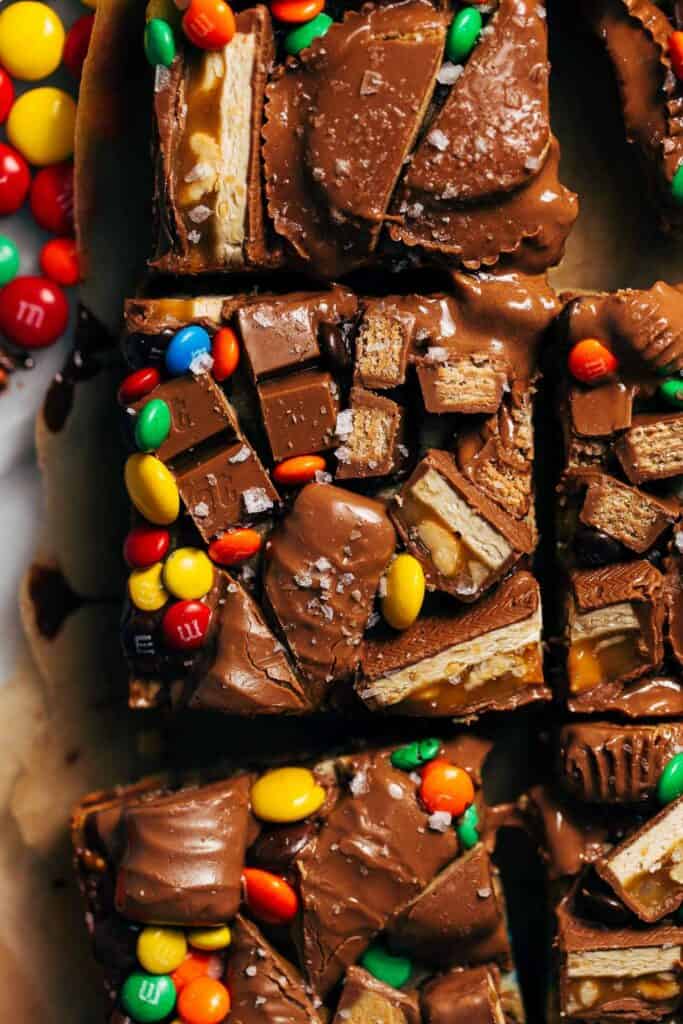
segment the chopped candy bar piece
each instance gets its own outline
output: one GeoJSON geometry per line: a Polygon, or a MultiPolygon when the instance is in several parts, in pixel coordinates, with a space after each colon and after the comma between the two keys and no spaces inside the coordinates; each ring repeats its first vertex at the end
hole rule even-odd
{"type": "Polygon", "coordinates": [[[615,444],[615,451],[627,476],[632,483],[639,484],[648,481],[664,479],[683,474],[683,414],[658,415],[652,414],[642,414],[634,417],[632,425],[615,444]]]}
{"type": "Polygon", "coordinates": [[[397,468],[402,460],[398,447],[402,436],[402,409],[394,402],[384,397],[355,386],[350,392],[350,430],[340,429],[339,419],[336,431],[340,444],[335,453],[338,463],[336,478],[341,480],[364,478],[387,475],[397,468]]]}
{"type": "Polygon", "coordinates": [[[652,546],[660,535],[677,518],[677,511],[643,491],[625,485],[616,479],[605,474],[599,474],[589,480],[584,503],[579,516],[582,522],[614,538],[638,554],[643,554],[652,546]]]}
{"type": "Polygon", "coordinates": [[[429,982],[421,992],[421,1003],[426,1024],[505,1024],[506,1019],[499,992],[500,976],[497,968],[481,966],[469,969],[455,968],[429,982]]]}
{"type": "Polygon", "coordinates": [[[444,359],[426,356],[416,360],[417,372],[425,408],[432,413],[495,413],[500,405],[507,380],[507,374],[504,369],[498,368],[487,359],[473,357],[454,357],[446,355],[444,359]]]}
{"type": "Polygon", "coordinates": [[[279,460],[298,455],[327,450],[336,444],[335,428],[339,405],[338,388],[332,376],[327,372],[310,370],[263,382],[258,388],[263,419],[274,459],[279,460]]]}
{"type": "Polygon", "coordinates": [[[412,993],[404,992],[380,981],[367,971],[357,966],[350,966],[346,973],[341,997],[332,1024],[368,1024],[372,1021],[380,1021],[387,1024],[420,1024],[421,1020],[417,996],[412,993]]]}

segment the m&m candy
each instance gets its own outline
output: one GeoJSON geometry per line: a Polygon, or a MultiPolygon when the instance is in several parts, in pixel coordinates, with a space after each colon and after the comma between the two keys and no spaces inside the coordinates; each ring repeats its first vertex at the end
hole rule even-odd
{"type": "Polygon", "coordinates": [[[125,539],[123,547],[123,553],[126,563],[132,568],[144,568],[162,560],[167,553],[170,543],[170,534],[166,529],[145,525],[137,526],[130,530],[125,539]]]}
{"type": "Polygon", "coordinates": [[[290,458],[280,463],[273,469],[272,476],[275,481],[286,486],[292,486],[301,485],[311,481],[315,478],[316,473],[325,471],[326,465],[324,458],[316,455],[304,455],[290,458]]]}
{"type": "Polygon", "coordinates": [[[0,16],[0,63],[16,78],[33,81],[46,77],[56,70],[61,60],[65,37],[62,23],[53,10],[45,4],[31,0],[21,0],[7,6],[0,16]]]}
{"type": "Polygon", "coordinates": [[[392,987],[399,988],[407,982],[412,972],[412,964],[408,958],[390,953],[381,944],[373,944],[363,954],[360,961],[363,967],[377,979],[392,987]]]}
{"type": "Polygon", "coordinates": [[[34,349],[46,347],[54,343],[61,335],[67,326],[69,311],[67,299],[60,287],[47,279],[39,276],[21,276],[15,278],[0,291],[0,330],[8,340],[23,348],[34,349]]]}
{"type": "Polygon", "coordinates": [[[127,459],[125,469],[125,484],[130,499],[140,514],[150,522],[161,526],[168,525],[177,519],[180,509],[180,499],[178,489],[174,478],[163,462],[152,455],[140,453],[135,453],[127,459]]]}
{"type": "Polygon", "coordinates": [[[13,83],[11,78],[4,68],[0,67],[0,124],[6,121],[15,98],[15,92],[13,83]]]}
{"type": "Polygon", "coordinates": [[[406,630],[416,619],[423,605],[425,590],[425,576],[420,562],[411,554],[403,553],[398,555],[389,568],[386,579],[386,591],[382,600],[382,613],[384,618],[395,630],[406,630]]]}
{"type": "Polygon", "coordinates": [[[659,777],[657,791],[659,802],[663,805],[670,803],[679,798],[683,793],[683,752],[675,755],[668,761],[659,777]]]}
{"type": "Polygon", "coordinates": [[[284,47],[286,52],[294,56],[311,45],[314,40],[325,35],[333,23],[333,19],[323,11],[310,21],[299,25],[287,34],[284,41],[284,47]]]}
{"type": "Polygon", "coordinates": [[[169,406],[163,399],[150,399],[140,410],[137,417],[135,427],[135,441],[138,448],[142,451],[147,452],[159,449],[169,435],[171,427],[171,414],[169,406]]]}
{"type": "Polygon", "coordinates": [[[238,528],[222,535],[210,543],[208,551],[209,556],[215,563],[226,566],[236,565],[252,557],[260,550],[262,543],[262,537],[256,530],[249,528],[238,528]]]}
{"type": "Polygon", "coordinates": [[[456,15],[452,22],[447,36],[445,49],[448,60],[457,64],[466,59],[478,41],[482,28],[482,17],[480,11],[474,7],[468,6],[461,9],[456,15]]]}
{"type": "Polygon", "coordinates": [[[235,371],[239,363],[240,355],[239,343],[235,332],[230,328],[221,328],[215,335],[212,342],[211,353],[213,360],[212,372],[214,379],[220,382],[229,378],[235,371]]]}
{"type": "Polygon", "coordinates": [[[669,405],[677,409],[683,409],[683,378],[670,378],[662,382],[659,386],[659,393],[662,399],[669,405]]]}
{"type": "Polygon", "coordinates": [[[683,79],[683,31],[675,31],[669,36],[668,45],[669,56],[672,68],[677,78],[683,79]]]}
{"type": "Polygon", "coordinates": [[[192,650],[202,646],[208,633],[211,615],[209,607],[203,602],[196,600],[185,600],[172,603],[165,613],[162,622],[162,630],[166,644],[174,650],[192,650]]]}
{"type": "Polygon", "coordinates": [[[255,868],[245,868],[242,875],[245,891],[246,901],[251,913],[257,918],[270,924],[285,924],[292,920],[298,909],[298,898],[295,891],[283,877],[264,870],[255,868]]]}
{"type": "MultiPolygon", "coordinates": [[[[202,952],[197,952],[193,950],[187,954],[182,963],[170,974],[177,993],[181,991],[183,987],[196,978],[204,976],[212,976],[215,969],[217,977],[221,975],[223,970],[221,959],[202,952]]],[[[190,932],[188,940],[192,937],[190,932]]]]}
{"type": "Polygon", "coordinates": [[[271,4],[271,13],[275,19],[288,23],[297,24],[308,22],[320,14],[324,8],[324,0],[274,0],[271,4]]]}
{"type": "Polygon", "coordinates": [[[176,990],[169,975],[155,975],[144,972],[134,972],[125,981],[121,990],[121,1003],[126,1013],[140,1024],[155,1024],[169,1015],[174,1008],[176,1001],[176,990]]]}
{"type": "Polygon", "coordinates": [[[151,974],[169,974],[181,965],[185,958],[187,951],[187,942],[184,932],[180,929],[156,927],[146,927],[140,933],[137,940],[136,951],[138,960],[143,968],[151,974]]]}
{"type": "Polygon", "coordinates": [[[229,5],[222,0],[191,0],[182,20],[182,28],[189,40],[195,45],[203,49],[220,49],[229,43],[235,34],[236,26],[234,15],[229,5]]]}
{"type": "Polygon", "coordinates": [[[24,202],[31,186],[31,178],[28,166],[21,154],[11,147],[0,142],[0,215],[4,216],[16,212],[24,202]]]}
{"type": "Polygon", "coordinates": [[[160,562],[146,568],[133,570],[129,576],[128,585],[129,596],[134,606],[142,611],[149,612],[158,611],[168,602],[168,594],[163,585],[163,567],[160,562]]]}
{"type": "Polygon", "coordinates": [[[568,359],[568,367],[573,376],[582,383],[589,384],[597,383],[616,371],[618,367],[618,361],[612,352],[599,339],[587,338],[576,343],[571,349],[568,359]]]}
{"type": "Polygon", "coordinates": [[[256,781],[251,790],[251,802],[253,813],[262,820],[277,823],[286,823],[298,821],[314,813],[321,807],[325,800],[326,794],[310,770],[302,767],[283,767],[267,772],[256,781]]]}
{"type": "Polygon", "coordinates": [[[228,989],[219,980],[204,976],[190,981],[182,990],[178,998],[178,1011],[184,1024],[220,1024],[227,1016],[230,1010],[231,1003],[228,989]]]}
{"type": "Polygon", "coordinates": [[[418,741],[414,741],[392,752],[390,759],[393,766],[404,771],[413,771],[436,757],[441,747],[441,740],[434,738],[429,738],[418,741]]]}
{"type": "Polygon", "coordinates": [[[479,843],[479,815],[475,804],[471,804],[465,811],[457,823],[456,831],[459,839],[464,849],[470,849],[479,843]]]}
{"type": "Polygon", "coordinates": [[[39,260],[41,269],[44,274],[56,283],[66,287],[76,285],[80,278],[80,267],[77,246],[74,238],[55,238],[47,241],[41,249],[39,260]]]}
{"type": "Polygon", "coordinates": [[[64,64],[75,79],[80,79],[87,54],[94,25],[94,14],[86,14],[81,17],[72,25],[67,34],[62,58],[64,64]]]}
{"type": "Polygon", "coordinates": [[[52,87],[41,87],[24,93],[13,105],[7,123],[7,132],[10,143],[17,148],[30,163],[39,166],[44,166],[65,160],[72,155],[74,146],[76,106],[72,97],[63,90],[52,87]]]}
{"type": "Polygon", "coordinates": [[[199,549],[190,547],[177,548],[167,559],[164,568],[164,581],[167,588],[174,597],[183,600],[198,600],[207,594],[213,585],[214,575],[214,567],[205,552],[199,549]]]}
{"type": "Polygon", "coordinates": [[[437,758],[428,762],[421,771],[420,799],[430,813],[444,811],[455,817],[462,815],[467,807],[474,799],[474,788],[469,774],[463,769],[442,758],[437,758]]]}
{"type": "Polygon", "coordinates": [[[0,286],[4,286],[16,277],[19,270],[20,262],[20,257],[18,248],[13,240],[6,236],[0,236],[0,286]]]}
{"type": "Polygon", "coordinates": [[[148,61],[152,66],[159,65],[170,67],[176,55],[176,46],[172,27],[168,22],[159,18],[152,18],[146,24],[144,34],[144,50],[148,61]]]}
{"type": "Polygon", "coordinates": [[[211,348],[211,341],[205,329],[197,325],[191,325],[181,329],[174,335],[169,344],[165,356],[166,366],[170,375],[179,376],[188,372],[195,358],[205,353],[209,353],[211,348]]]}
{"type": "Polygon", "coordinates": [[[228,925],[223,925],[211,928],[193,929],[188,934],[188,941],[192,947],[205,951],[214,951],[226,948],[231,942],[231,933],[228,925]]]}
{"type": "Polygon", "coordinates": [[[160,382],[160,373],[155,367],[144,367],[128,375],[120,385],[118,393],[118,402],[125,407],[137,401],[153,391],[160,382]]]}
{"type": "Polygon", "coordinates": [[[32,214],[40,227],[56,235],[71,235],[74,226],[73,215],[74,197],[73,186],[73,163],[69,161],[42,168],[35,176],[31,185],[29,200],[32,214]]]}

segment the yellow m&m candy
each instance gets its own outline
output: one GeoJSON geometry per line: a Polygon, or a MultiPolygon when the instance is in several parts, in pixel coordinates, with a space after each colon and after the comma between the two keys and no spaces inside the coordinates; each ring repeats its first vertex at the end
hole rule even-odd
{"type": "Polygon", "coordinates": [[[61,61],[65,38],[64,26],[52,9],[45,4],[31,0],[22,0],[7,6],[0,16],[0,62],[12,76],[23,80],[34,81],[45,77],[55,71],[61,61]]]}
{"type": "Polygon", "coordinates": [[[164,584],[173,596],[181,600],[197,600],[206,595],[213,585],[214,572],[212,563],[204,552],[196,548],[186,547],[177,549],[167,558],[164,568],[164,584]]]}
{"type": "Polygon", "coordinates": [[[76,107],[73,97],[59,88],[43,87],[28,91],[18,98],[12,107],[7,123],[7,134],[12,145],[19,150],[28,162],[38,166],[45,166],[64,161],[72,155],[74,146],[76,107]]]}
{"type": "Polygon", "coordinates": [[[179,516],[180,500],[177,486],[174,477],[161,460],[149,454],[136,453],[128,457],[125,468],[125,483],[130,499],[142,516],[155,525],[169,525],[179,516]]]}
{"type": "Polygon", "coordinates": [[[325,801],[325,790],[317,782],[312,772],[303,767],[284,767],[267,772],[257,780],[251,791],[251,803],[254,814],[261,820],[282,823],[298,821],[317,811],[325,801]]]}
{"type": "Polygon", "coordinates": [[[161,563],[157,563],[147,568],[134,570],[129,576],[128,587],[131,602],[140,610],[150,612],[158,610],[164,606],[168,599],[168,594],[163,585],[162,577],[163,567],[161,563]]]}
{"type": "Polygon", "coordinates": [[[425,591],[425,579],[422,567],[418,560],[410,554],[402,553],[396,557],[389,569],[386,580],[386,591],[382,601],[382,613],[384,618],[394,629],[401,630],[407,629],[417,618],[423,603],[425,591]]]}
{"type": "Polygon", "coordinates": [[[227,925],[217,927],[191,930],[188,934],[188,940],[190,945],[194,948],[204,951],[209,952],[223,949],[230,945],[231,939],[231,932],[227,925]]]}
{"type": "Polygon", "coordinates": [[[169,974],[177,968],[184,961],[187,951],[187,941],[183,932],[178,929],[154,927],[145,927],[138,937],[136,951],[138,960],[143,968],[148,972],[154,974],[169,974]]]}

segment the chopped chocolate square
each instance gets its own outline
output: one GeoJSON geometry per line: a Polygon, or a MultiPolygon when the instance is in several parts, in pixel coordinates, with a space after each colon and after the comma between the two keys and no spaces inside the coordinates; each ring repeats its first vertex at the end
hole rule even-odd
{"type": "Polygon", "coordinates": [[[505,1024],[506,1019],[500,999],[499,989],[500,977],[498,970],[493,966],[481,966],[469,969],[456,968],[428,982],[421,993],[421,1003],[425,1024],[505,1024]]]}
{"type": "Polygon", "coordinates": [[[149,924],[186,925],[202,926],[223,924],[234,916],[240,904],[240,882],[245,856],[249,807],[249,775],[239,775],[229,780],[152,797],[125,808],[123,822],[126,845],[117,876],[116,891],[116,909],[126,917],[149,924]]]}
{"type": "Polygon", "coordinates": [[[603,532],[638,554],[643,554],[654,544],[663,531],[675,521],[677,513],[672,504],[666,504],[643,491],[623,484],[614,478],[605,474],[600,474],[590,478],[580,516],[581,522],[603,532]]]}
{"type": "Polygon", "coordinates": [[[683,903],[683,796],[671,803],[615,847],[595,865],[599,875],[610,884],[616,894],[642,921],[653,923],[675,912],[683,903]]]}
{"type": "Polygon", "coordinates": [[[311,370],[264,382],[258,386],[258,390],[264,424],[275,460],[326,450],[336,445],[335,429],[339,405],[339,397],[337,384],[328,372],[311,370]]]}
{"type": "Polygon", "coordinates": [[[352,673],[360,658],[360,645],[380,579],[395,548],[395,532],[383,506],[377,501],[330,485],[313,483],[302,489],[285,521],[272,533],[266,549],[265,594],[305,680],[311,699],[317,703],[333,681],[347,677],[352,673]]]}
{"type": "Polygon", "coordinates": [[[572,426],[577,435],[593,437],[608,437],[631,426],[633,405],[636,389],[634,385],[609,379],[592,387],[573,384],[569,390],[569,399],[572,426]]]}
{"type": "Polygon", "coordinates": [[[549,696],[543,682],[540,597],[537,582],[527,572],[519,572],[503,582],[494,593],[471,608],[420,617],[411,627],[399,634],[388,631],[366,639],[361,661],[361,676],[356,685],[357,692],[371,708],[390,708],[398,712],[425,715],[470,715],[486,710],[508,709],[549,696]]]}
{"type": "Polygon", "coordinates": [[[422,1024],[417,996],[413,993],[404,992],[384,983],[365,970],[357,966],[350,966],[346,972],[342,992],[332,1024],[369,1024],[374,1021],[383,1024],[422,1024]]]}
{"type": "Polygon", "coordinates": [[[353,387],[350,394],[350,409],[339,415],[336,431],[340,444],[335,453],[338,464],[335,478],[342,480],[384,476],[394,471],[401,463],[402,457],[398,447],[402,436],[403,410],[395,402],[360,387],[353,387]]]}
{"type": "Polygon", "coordinates": [[[667,415],[643,414],[634,417],[632,427],[615,443],[615,451],[625,473],[629,480],[636,485],[649,481],[663,479],[683,474],[683,414],[672,413],[667,415]]]}
{"type": "Polygon", "coordinates": [[[178,462],[173,468],[180,495],[200,534],[207,543],[230,527],[251,522],[272,513],[278,494],[256,453],[245,440],[237,440],[217,450],[190,456],[178,462]]]}
{"type": "Polygon", "coordinates": [[[429,587],[445,590],[464,601],[472,602],[509,570],[522,555],[533,551],[533,539],[528,525],[512,518],[460,473],[449,453],[432,449],[419,464],[392,504],[391,512],[400,534],[411,552],[423,565],[429,587]]]}

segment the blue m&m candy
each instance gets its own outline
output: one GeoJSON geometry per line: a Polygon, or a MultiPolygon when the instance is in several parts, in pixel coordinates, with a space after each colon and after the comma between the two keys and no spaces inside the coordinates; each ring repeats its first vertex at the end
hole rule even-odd
{"type": "Polygon", "coordinates": [[[179,330],[172,338],[166,351],[165,361],[169,373],[174,376],[179,376],[188,372],[194,359],[204,353],[210,353],[211,345],[210,337],[204,328],[196,325],[190,325],[179,330]]]}

